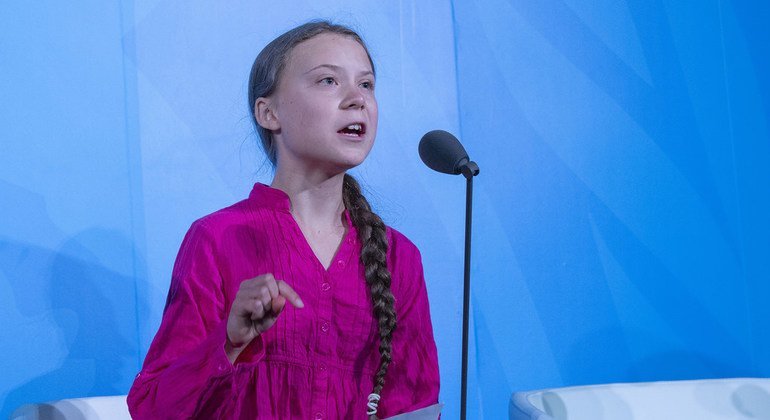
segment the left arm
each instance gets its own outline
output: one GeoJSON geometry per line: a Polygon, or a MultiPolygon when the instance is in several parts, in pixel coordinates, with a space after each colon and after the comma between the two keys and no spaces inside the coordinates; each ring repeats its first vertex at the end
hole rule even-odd
{"type": "Polygon", "coordinates": [[[392,244],[401,247],[390,255],[394,261],[392,273],[392,289],[396,299],[397,325],[393,339],[393,358],[386,377],[386,384],[382,394],[384,417],[415,410],[437,403],[439,391],[439,375],[437,351],[434,339],[427,294],[420,254],[416,247],[405,238],[395,238],[395,242],[407,242],[392,244]]]}

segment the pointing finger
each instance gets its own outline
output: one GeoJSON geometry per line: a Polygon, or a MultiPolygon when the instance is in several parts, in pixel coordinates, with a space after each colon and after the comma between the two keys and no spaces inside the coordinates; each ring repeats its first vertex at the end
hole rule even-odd
{"type": "Polygon", "coordinates": [[[287,283],[282,280],[278,280],[277,284],[280,294],[288,299],[295,307],[300,308],[304,308],[304,303],[296,292],[287,283]]]}

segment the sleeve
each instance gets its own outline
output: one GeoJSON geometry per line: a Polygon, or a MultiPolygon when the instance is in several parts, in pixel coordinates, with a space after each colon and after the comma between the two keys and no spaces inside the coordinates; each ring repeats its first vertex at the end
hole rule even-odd
{"type": "Polygon", "coordinates": [[[196,221],[191,227],[183,241],[173,269],[171,283],[160,327],[150,347],[141,372],[137,375],[128,395],[129,411],[134,419],[223,418],[225,413],[235,411],[229,405],[237,400],[236,376],[247,371],[241,367],[258,362],[264,355],[264,347],[261,337],[257,337],[238,358],[235,365],[231,364],[224,351],[227,317],[229,309],[223,290],[223,281],[218,269],[215,240],[201,221],[196,221]]]}
{"type": "Polygon", "coordinates": [[[393,355],[382,396],[384,412],[382,416],[386,417],[423,408],[438,402],[439,389],[440,383],[437,350],[434,338],[427,293],[420,253],[414,245],[405,238],[399,238],[404,241],[394,254],[395,260],[395,268],[392,272],[393,278],[393,291],[396,299],[397,325],[393,340],[393,355]]]}

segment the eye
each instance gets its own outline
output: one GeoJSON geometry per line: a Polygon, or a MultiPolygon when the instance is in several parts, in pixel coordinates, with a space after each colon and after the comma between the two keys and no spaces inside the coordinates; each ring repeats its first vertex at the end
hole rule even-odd
{"type": "Polygon", "coordinates": [[[336,82],[334,78],[332,77],[326,77],[322,79],[317,83],[324,85],[332,85],[336,84],[336,82]]]}
{"type": "Polygon", "coordinates": [[[359,85],[365,89],[370,90],[374,90],[374,83],[371,81],[364,81],[359,85]]]}

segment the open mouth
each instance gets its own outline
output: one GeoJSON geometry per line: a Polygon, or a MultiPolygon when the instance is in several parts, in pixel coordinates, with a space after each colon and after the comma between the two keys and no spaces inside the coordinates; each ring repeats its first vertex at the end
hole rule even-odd
{"type": "Polygon", "coordinates": [[[355,137],[359,137],[366,133],[366,128],[365,124],[361,123],[353,123],[339,130],[338,129],[338,133],[348,136],[355,137]]]}

